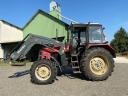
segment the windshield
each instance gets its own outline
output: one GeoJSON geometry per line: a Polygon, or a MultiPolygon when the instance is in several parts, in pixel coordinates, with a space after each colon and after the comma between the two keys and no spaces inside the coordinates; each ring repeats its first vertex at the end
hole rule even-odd
{"type": "Polygon", "coordinates": [[[105,37],[103,33],[102,28],[101,26],[90,26],[89,29],[89,39],[90,43],[100,43],[105,41],[105,37]]]}

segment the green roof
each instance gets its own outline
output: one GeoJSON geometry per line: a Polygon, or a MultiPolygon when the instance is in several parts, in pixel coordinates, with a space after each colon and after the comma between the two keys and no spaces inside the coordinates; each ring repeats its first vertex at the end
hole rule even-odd
{"type": "Polygon", "coordinates": [[[39,9],[37,12],[29,21],[23,28],[23,29],[27,27],[35,17],[39,14],[41,14],[46,16],[51,19],[55,21],[68,27],[69,25],[61,20],[60,20],[55,17],[51,15],[46,12],[39,9]]]}

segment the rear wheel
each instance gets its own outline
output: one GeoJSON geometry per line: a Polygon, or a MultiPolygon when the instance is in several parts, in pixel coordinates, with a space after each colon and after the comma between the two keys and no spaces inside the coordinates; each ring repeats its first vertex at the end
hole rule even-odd
{"type": "Polygon", "coordinates": [[[103,48],[92,48],[94,49],[90,49],[86,54],[85,52],[85,57],[84,55],[81,61],[82,67],[81,65],[81,70],[84,76],[88,79],[94,81],[99,81],[107,79],[111,74],[113,72],[114,64],[113,58],[111,54],[106,50],[103,48]]]}
{"type": "Polygon", "coordinates": [[[32,82],[38,84],[49,84],[53,83],[56,77],[56,66],[53,64],[55,63],[53,63],[48,60],[43,59],[43,60],[35,62],[34,63],[31,67],[30,71],[31,79],[32,82]]]}

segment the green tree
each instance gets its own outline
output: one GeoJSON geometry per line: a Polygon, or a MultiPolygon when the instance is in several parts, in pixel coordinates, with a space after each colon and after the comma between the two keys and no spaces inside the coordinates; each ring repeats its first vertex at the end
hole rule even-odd
{"type": "Polygon", "coordinates": [[[112,47],[116,50],[117,53],[119,53],[123,52],[128,51],[128,34],[125,30],[125,29],[121,27],[116,33],[115,32],[114,39],[110,42],[112,43],[110,43],[112,47]]]}

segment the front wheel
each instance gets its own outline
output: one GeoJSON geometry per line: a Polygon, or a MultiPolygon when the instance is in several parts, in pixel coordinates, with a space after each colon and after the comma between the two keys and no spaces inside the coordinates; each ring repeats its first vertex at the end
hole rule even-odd
{"type": "Polygon", "coordinates": [[[49,84],[53,83],[56,77],[56,66],[53,64],[55,63],[53,63],[48,60],[43,59],[43,60],[35,62],[34,63],[31,67],[30,71],[31,79],[32,82],[38,84],[49,84]]]}
{"type": "Polygon", "coordinates": [[[81,63],[82,67],[81,65],[81,70],[84,76],[88,79],[94,81],[101,81],[106,79],[110,76],[113,71],[114,65],[113,57],[112,56],[106,49],[100,48],[92,48],[94,49],[90,49],[87,53],[85,53],[86,55],[82,57],[81,63]]]}

